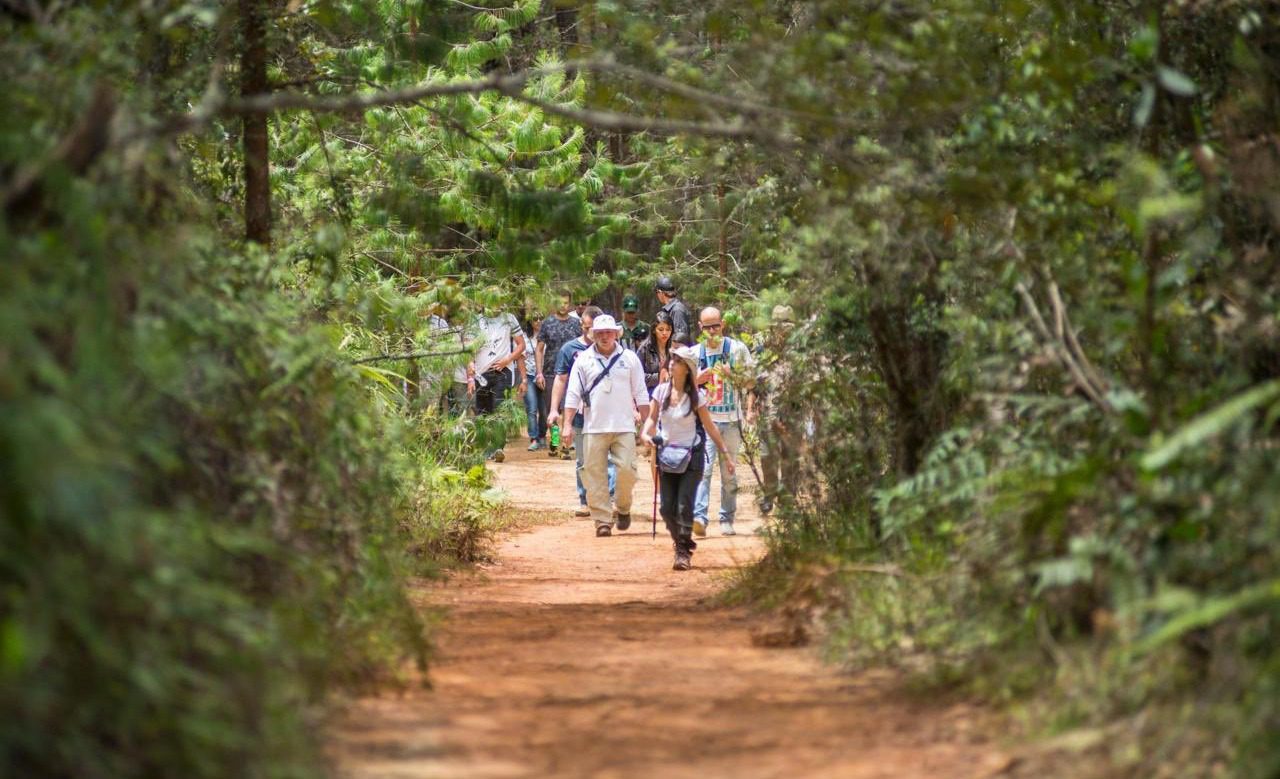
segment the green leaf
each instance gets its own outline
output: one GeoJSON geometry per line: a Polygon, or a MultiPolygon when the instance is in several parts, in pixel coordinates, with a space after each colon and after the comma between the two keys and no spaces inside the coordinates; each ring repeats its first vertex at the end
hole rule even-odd
{"type": "Polygon", "coordinates": [[[1133,650],[1140,654],[1150,651],[1193,630],[1210,626],[1240,611],[1263,605],[1269,602],[1280,602],[1280,578],[1249,586],[1231,595],[1204,599],[1177,614],[1160,628],[1137,644],[1133,650]]]}
{"type": "Polygon", "coordinates": [[[1161,469],[1189,448],[1195,447],[1222,433],[1256,408],[1271,403],[1280,397],[1280,380],[1272,380],[1246,391],[1214,409],[1197,417],[1162,442],[1150,449],[1140,460],[1143,470],[1154,471],[1161,469]]]}
{"type": "Polygon", "coordinates": [[[1163,88],[1173,94],[1183,97],[1189,97],[1197,94],[1198,88],[1194,81],[1179,71],[1170,67],[1161,65],[1157,70],[1157,79],[1163,88]]]}
{"type": "Polygon", "coordinates": [[[1133,112],[1133,122],[1139,128],[1145,127],[1149,122],[1155,108],[1156,90],[1155,85],[1149,82],[1143,85],[1142,91],[1133,112]]]}

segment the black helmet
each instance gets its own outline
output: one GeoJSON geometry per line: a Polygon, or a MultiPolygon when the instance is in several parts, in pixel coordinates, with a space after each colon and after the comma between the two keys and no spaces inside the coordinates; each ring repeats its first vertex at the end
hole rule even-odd
{"type": "Polygon", "coordinates": [[[671,278],[667,276],[662,276],[657,279],[655,286],[656,290],[670,294],[671,293],[675,293],[676,287],[671,278]]]}
{"type": "Polygon", "coordinates": [[[639,323],[632,329],[632,340],[637,344],[647,339],[650,335],[650,329],[648,325],[644,323],[639,323]]]}

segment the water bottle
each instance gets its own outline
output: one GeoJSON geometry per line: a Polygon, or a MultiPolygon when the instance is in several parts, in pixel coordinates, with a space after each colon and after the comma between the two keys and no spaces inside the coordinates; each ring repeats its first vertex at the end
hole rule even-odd
{"type": "Polygon", "coordinates": [[[552,452],[559,449],[561,441],[561,436],[559,424],[552,424],[550,431],[550,445],[552,452]]]}

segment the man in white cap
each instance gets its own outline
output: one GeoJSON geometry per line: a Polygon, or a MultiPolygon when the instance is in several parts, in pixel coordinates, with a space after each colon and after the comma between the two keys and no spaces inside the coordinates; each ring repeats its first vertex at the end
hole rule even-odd
{"type": "MultiPolygon", "coordinates": [[[[608,466],[611,459],[616,466],[616,485],[615,496],[618,530],[629,528],[633,487],[637,479],[635,427],[647,416],[649,400],[642,363],[634,352],[622,348],[618,341],[622,328],[611,316],[601,314],[592,321],[593,346],[580,353],[568,377],[564,416],[570,419],[581,407],[585,416],[582,447],[584,451],[582,479],[587,495],[587,500],[598,538],[611,535],[615,517],[609,501],[608,466]]],[[[566,446],[572,444],[573,430],[571,426],[566,432],[566,446]]]]}

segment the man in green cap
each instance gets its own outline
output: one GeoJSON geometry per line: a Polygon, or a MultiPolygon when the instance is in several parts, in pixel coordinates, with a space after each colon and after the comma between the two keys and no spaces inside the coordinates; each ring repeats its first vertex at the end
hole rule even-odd
{"type": "Polygon", "coordinates": [[[649,325],[638,318],[639,300],[634,294],[628,294],[623,298],[622,307],[623,316],[621,341],[625,347],[633,350],[648,332],[649,325]]]}

